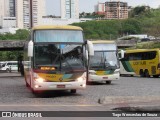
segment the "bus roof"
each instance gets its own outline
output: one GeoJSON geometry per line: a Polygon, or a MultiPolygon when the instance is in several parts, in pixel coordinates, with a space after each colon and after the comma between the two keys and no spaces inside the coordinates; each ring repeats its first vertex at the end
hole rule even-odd
{"type": "Polygon", "coordinates": [[[156,48],[154,49],[137,49],[129,50],[125,50],[127,54],[128,53],[132,53],[139,52],[143,52],[156,51],[160,51],[160,49],[156,48]]]}
{"type": "Polygon", "coordinates": [[[50,29],[62,29],[67,30],[65,29],[72,30],[83,30],[81,27],[68,25],[63,26],[57,25],[43,25],[41,26],[36,26],[31,29],[33,30],[37,30],[50,29]]]}
{"type": "Polygon", "coordinates": [[[114,43],[115,45],[115,41],[107,40],[95,40],[90,42],[94,43],[92,44],[105,43],[109,44],[114,43]]]}

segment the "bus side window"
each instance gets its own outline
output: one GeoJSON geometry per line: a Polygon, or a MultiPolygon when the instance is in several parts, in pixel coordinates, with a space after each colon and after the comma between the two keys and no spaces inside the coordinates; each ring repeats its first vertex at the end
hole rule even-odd
{"type": "Polygon", "coordinates": [[[150,52],[149,55],[149,59],[154,59],[156,56],[156,52],[154,51],[152,52],[150,52]]]}
{"type": "Polygon", "coordinates": [[[127,53],[125,54],[124,55],[124,61],[128,61],[129,59],[129,54],[127,53]]]}

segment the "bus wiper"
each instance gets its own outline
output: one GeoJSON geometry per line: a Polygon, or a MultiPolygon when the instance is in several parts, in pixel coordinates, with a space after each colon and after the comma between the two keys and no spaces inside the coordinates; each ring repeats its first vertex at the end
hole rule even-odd
{"type": "Polygon", "coordinates": [[[62,55],[61,54],[62,60],[63,58],[69,67],[70,67],[73,72],[73,68],[72,67],[67,60],[64,59],[66,58],[62,55]]]}

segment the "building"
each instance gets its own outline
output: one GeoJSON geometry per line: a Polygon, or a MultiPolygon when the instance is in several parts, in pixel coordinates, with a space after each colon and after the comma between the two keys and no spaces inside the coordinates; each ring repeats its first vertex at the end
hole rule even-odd
{"type": "Polygon", "coordinates": [[[30,28],[30,27],[38,25],[42,23],[42,16],[46,15],[45,14],[45,0],[0,0],[0,26],[3,26],[3,18],[6,17],[16,17],[16,27],[21,28],[30,28]]]}
{"type": "Polygon", "coordinates": [[[71,19],[69,18],[75,19],[79,19],[79,0],[61,0],[61,18],[63,19],[67,18],[65,19],[71,19]]]}
{"type": "Polygon", "coordinates": [[[19,28],[28,28],[38,25],[42,23],[42,16],[46,15],[45,14],[45,0],[16,0],[16,10],[17,26],[19,28]]]}
{"type": "Polygon", "coordinates": [[[16,16],[15,9],[15,0],[0,0],[0,26],[3,26],[4,17],[15,17],[16,16]]]}
{"type": "Polygon", "coordinates": [[[16,17],[3,17],[3,23],[2,28],[16,28],[16,17]]]}
{"type": "Polygon", "coordinates": [[[9,17],[9,0],[0,0],[0,26],[2,26],[3,22],[3,17],[9,17]]]}
{"type": "Polygon", "coordinates": [[[113,1],[109,1],[111,2],[105,2],[105,10],[106,10],[105,14],[105,18],[108,19],[124,19],[128,18],[128,6],[127,2],[113,1]]]}
{"type": "Polygon", "coordinates": [[[16,9],[15,4],[16,0],[9,0],[9,17],[15,17],[16,16],[16,12],[15,7],[16,9]]]}
{"type": "Polygon", "coordinates": [[[99,1],[97,5],[95,5],[95,13],[99,15],[105,15],[105,3],[101,3],[99,1]]]}

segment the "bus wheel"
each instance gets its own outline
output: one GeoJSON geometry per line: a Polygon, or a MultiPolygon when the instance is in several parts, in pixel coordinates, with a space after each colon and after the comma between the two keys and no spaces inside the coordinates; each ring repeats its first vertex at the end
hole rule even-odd
{"type": "Polygon", "coordinates": [[[32,87],[31,90],[34,95],[39,95],[41,92],[42,91],[36,90],[35,91],[32,87]]]}
{"type": "Polygon", "coordinates": [[[106,81],[106,84],[111,84],[111,81],[106,81]]]}
{"type": "Polygon", "coordinates": [[[148,70],[146,69],[144,72],[145,77],[150,77],[148,70]]]}
{"type": "Polygon", "coordinates": [[[153,75],[154,78],[158,78],[160,76],[158,75],[153,75]]]}
{"type": "Polygon", "coordinates": [[[144,73],[142,69],[141,69],[139,73],[140,75],[140,77],[144,77],[144,73]]]}
{"type": "Polygon", "coordinates": [[[72,93],[76,93],[76,89],[72,89],[71,92],[72,93]]]}

